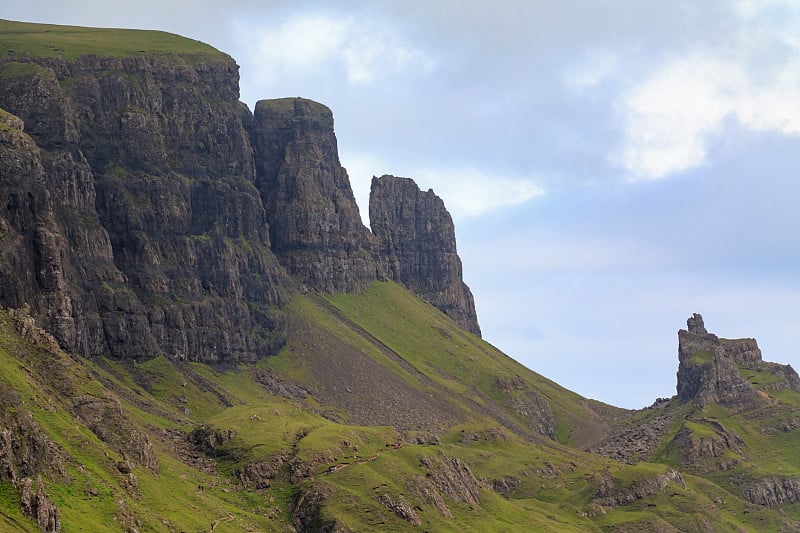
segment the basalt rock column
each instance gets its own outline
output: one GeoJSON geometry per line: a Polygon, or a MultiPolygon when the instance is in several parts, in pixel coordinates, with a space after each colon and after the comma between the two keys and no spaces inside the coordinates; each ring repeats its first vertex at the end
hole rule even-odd
{"type": "Polygon", "coordinates": [[[462,279],[462,264],[457,252],[454,226],[450,215],[441,199],[431,190],[422,192],[412,179],[386,175],[372,180],[370,200],[370,217],[373,234],[380,240],[378,256],[384,262],[387,275],[392,279],[402,284],[452,318],[464,328],[480,336],[480,332],[471,291],[462,279]]]}
{"type": "MultiPolygon", "coordinates": [[[[0,55],[0,106],[8,112],[0,117],[0,245],[6,258],[0,271],[0,306],[29,307],[38,324],[51,332],[65,349],[87,356],[146,359],[161,354],[178,359],[232,363],[253,360],[278,351],[285,337],[285,322],[280,309],[295,286],[271,250],[265,210],[255,183],[255,163],[247,129],[253,117],[238,99],[238,67],[231,57],[182,37],[158,34],[170,47],[192,49],[185,54],[168,52],[114,56],[100,47],[97,54],[82,55],[77,51],[63,50],[63,56],[0,55]]],[[[153,35],[141,34],[144,43],[153,35]]]]}
{"type": "Polygon", "coordinates": [[[332,112],[323,105],[301,97],[259,101],[256,105],[251,135],[256,158],[257,183],[267,210],[272,248],[289,273],[297,277],[309,288],[325,292],[346,292],[362,290],[378,277],[377,264],[372,255],[372,236],[362,223],[346,171],[339,162],[332,112]]]}

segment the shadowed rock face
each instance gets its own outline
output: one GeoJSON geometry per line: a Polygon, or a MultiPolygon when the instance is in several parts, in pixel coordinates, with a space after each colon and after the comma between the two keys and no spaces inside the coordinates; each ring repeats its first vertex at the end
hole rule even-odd
{"type": "Polygon", "coordinates": [[[707,332],[701,315],[694,314],[687,321],[688,330],[679,330],[679,367],[677,377],[677,392],[681,402],[693,402],[699,407],[714,403],[723,404],[735,410],[741,410],[757,406],[767,401],[740,373],[740,368],[762,371],[767,370],[779,379],[770,388],[792,388],[800,390],[800,379],[795,371],[789,366],[763,361],[755,339],[723,339],[707,332]]]}
{"type": "Polygon", "coordinates": [[[255,360],[280,350],[287,334],[283,306],[297,289],[334,293],[364,290],[390,268],[394,278],[457,320],[464,327],[479,334],[471,293],[462,282],[451,219],[438,196],[411,188],[388,187],[378,195],[380,239],[374,236],[361,222],[346,171],[340,166],[331,110],[321,104],[298,98],[259,101],[254,116],[238,99],[238,68],[231,58],[219,55],[191,60],[146,54],[129,58],[0,58],[0,305],[15,308],[28,304],[38,324],[54,335],[62,347],[89,357],[148,358],[161,354],[178,359],[226,363],[255,360]],[[399,211],[388,204],[400,201],[399,211]]]}
{"type": "Polygon", "coordinates": [[[292,290],[292,282],[271,252],[266,214],[255,181],[255,164],[245,124],[250,113],[238,102],[238,69],[231,58],[190,62],[146,55],[133,58],[25,59],[26,63],[0,59],[0,107],[11,113],[0,117],[0,171],[0,223],[3,259],[0,274],[0,305],[15,307],[28,303],[35,318],[67,349],[88,356],[106,355],[116,358],[147,358],[159,354],[208,362],[252,360],[276,351],[283,343],[285,325],[280,308],[292,290]]]}
{"type": "Polygon", "coordinates": [[[311,289],[327,292],[345,292],[365,289],[378,277],[377,264],[372,255],[373,239],[367,228],[363,226],[346,171],[339,162],[332,112],[322,104],[299,98],[258,101],[256,106],[252,134],[257,164],[257,185],[265,202],[273,249],[289,273],[296,276],[311,289]]]}
{"type": "Polygon", "coordinates": [[[764,479],[757,482],[747,483],[742,486],[743,494],[745,498],[752,503],[768,507],[776,507],[783,504],[800,502],[800,479],[796,478],[785,478],[777,476],[773,476],[764,479]]]}
{"type": "Polygon", "coordinates": [[[370,217],[373,234],[380,240],[378,256],[385,264],[385,270],[390,278],[404,285],[455,320],[462,327],[480,336],[480,332],[471,291],[462,280],[462,265],[456,249],[455,231],[452,219],[442,200],[431,191],[422,192],[411,179],[385,175],[379,178],[373,178],[370,199],[370,217]]]}

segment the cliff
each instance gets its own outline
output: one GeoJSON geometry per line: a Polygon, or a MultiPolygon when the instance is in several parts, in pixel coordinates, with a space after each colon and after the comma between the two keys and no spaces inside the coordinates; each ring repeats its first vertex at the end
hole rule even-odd
{"type": "Polygon", "coordinates": [[[480,332],[471,291],[462,280],[462,265],[456,249],[455,229],[450,215],[441,199],[431,190],[422,192],[412,179],[384,175],[372,180],[369,210],[372,230],[379,241],[379,254],[389,278],[404,285],[452,318],[464,328],[479,336],[480,332]]]}
{"type": "Polygon", "coordinates": [[[479,333],[470,291],[463,283],[452,221],[440,198],[403,177],[374,178],[370,207],[374,233],[361,224],[345,170],[338,159],[332,112],[321,104],[298,98],[260,101],[253,114],[239,101],[234,60],[197,41],[163,33],[34,25],[0,21],[0,218],[0,308],[0,334],[0,531],[209,531],[311,531],[464,530],[675,531],[798,531],[799,471],[795,455],[800,426],[800,381],[791,367],[764,362],[754,340],[724,340],[708,333],[698,314],[680,334],[679,395],[638,411],[627,411],[584,398],[531,371],[465,329],[479,333]]]}
{"type": "Polygon", "coordinates": [[[772,376],[766,391],[787,388],[800,391],[800,379],[791,366],[765,362],[755,339],[723,339],[707,332],[702,316],[696,313],[687,320],[687,330],[679,330],[679,366],[677,376],[677,393],[681,402],[691,402],[700,407],[715,403],[740,411],[768,403],[765,392],[761,392],[742,375],[742,371],[765,372],[772,376]]]}
{"type": "MultiPolygon", "coordinates": [[[[331,110],[320,104],[299,98],[260,101],[253,114],[238,99],[238,67],[232,58],[196,41],[158,32],[118,32],[99,29],[96,49],[68,37],[82,29],[3,22],[24,39],[0,51],[0,179],[1,305],[17,309],[27,303],[37,321],[67,349],[84,355],[145,359],[161,354],[172,358],[225,363],[252,361],[278,351],[286,341],[284,306],[298,289],[333,293],[361,291],[386,274],[378,240],[362,225],[346,171],[339,162],[331,110]],[[49,39],[49,49],[36,39],[49,39]]],[[[408,286],[476,333],[477,321],[465,322],[452,302],[403,277],[408,286]]],[[[447,265],[427,267],[430,273],[451,271],[452,258],[441,255],[447,265]]],[[[441,233],[452,235],[450,217],[428,221],[444,224],[441,233]]],[[[470,297],[461,301],[475,313],[470,297]]]]}
{"type": "Polygon", "coordinates": [[[252,135],[256,156],[257,184],[265,203],[273,249],[289,273],[296,276],[312,289],[328,292],[346,292],[365,289],[379,276],[378,265],[372,254],[372,236],[362,223],[346,171],[340,164],[331,111],[322,104],[299,98],[260,101],[256,104],[252,135]]]}
{"type": "Polygon", "coordinates": [[[180,359],[233,362],[275,352],[282,344],[285,328],[279,307],[286,302],[293,286],[271,251],[265,211],[256,186],[252,149],[243,122],[247,112],[238,101],[237,68],[233,60],[212,50],[201,56],[145,54],[135,57],[44,57],[8,54],[0,59],[0,106],[20,118],[5,134],[3,160],[24,167],[24,174],[13,168],[2,172],[4,194],[2,212],[10,254],[21,259],[5,268],[0,303],[13,308],[29,303],[35,317],[65,348],[89,356],[107,355],[117,358],[149,358],[161,353],[180,359]]]}

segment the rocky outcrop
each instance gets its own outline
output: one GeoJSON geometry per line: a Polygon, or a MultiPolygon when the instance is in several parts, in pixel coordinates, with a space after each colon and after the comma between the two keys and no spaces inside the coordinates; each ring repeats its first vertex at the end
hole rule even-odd
{"type": "Polygon", "coordinates": [[[61,450],[45,433],[22,404],[18,394],[4,382],[0,381],[0,482],[10,482],[16,486],[25,478],[31,478],[43,473],[62,477],[66,475],[61,450]]]}
{"type": "Polygon", "coordinates": [[[602,477],[597,491],[591,503],[605,507],[612,507],[631,504],[635,501],[658,493],[665,489],[672,482],[685,489],[686,485],[679,472],[669,469],[664,473],[637,481],[623,487],[608,476],[602,477]]]}
{"type": "Polygon", "coordinates": [[[25,407],[17,392],[4,382],[0,380],[0,482],[9,482],[19,493],[21,510],[24,514],[37,522],[41,531],[51,533],[60,532],[60,514],[58,508],[45,492],[41,474],[46,474],[58,478],[67,478],[62,451],[45,433],[25,407]],[[34,488],[33,478],[38,479],[34,488]]]}
{"type": "Polygon", "coordinates": [[[291,465],[288,454],[278,453],[265,460],[260,460],[249,463],[242,468],[233,471],[234,477],[247,489],[257,489],[269,488],[274,480],[279,477],[289,479],[287,473],[291,465]]]}
{"type": "Polygon", "coordinates": [[[508,496],[512,493],[521,485],[522,481],[518,478],[514,476],[511,476],[493,480],[491,484],[492,490],[500,494],[508,496]]]}
{"type": "MultiPolygon", "coordinates": [[[[739,412],[772,405],[776,400],[768,395],[768,391],[789,388],[800,391],[797,373],[788,365],[764,362],[755,339],[724,339],[708,332],[701,315],[693,314],[687,321],[687,329],[679,331],[679,364],[677,386],[678,395],[672,399],[660,398],[649,408],[658,412],[634,423],[613,427],[603,440],[588,449],[593,452],[630,464],[653,459],[668,437],[668,448],[676,450],[682,465],[703,472],[715,469],[727,470],[736,466],[738,459],[728,457],[730,451],[734,455],[745,453],[745,443],[741,437],[717,421],[703,417],[685,421],[674,434],[674,422],[679,413],[676,409],[687,403],[699,408],[712,404],[721,404],[735,412],[739,412]]],[[[773,427],[773,431],[791,431],[794,427],[791,422],[783,421],[773,427]]]]}
{"type": "Polygon", "coordinates": [[[591,451],[624,463],[633,464],[651,459],[657,450],[663,437],[669,433],[675,414],[662,414],[650,420],[623,427],[613,431],[600,442],[589,449],[591,451]]]}
{"type": "Polygon", "coordinates": [[[404,285],[449,316],[464,328],[480,336],[472,293],[462,279],[462,264],[457,252],[454,226],[450,215],[441,199],[431,190],[424,192],[410,179],[385,175],[372,180],[369,211],[372,231],[379,240],[378,255],[385,265],[385,270],[390,278],[404,285]]]}
{"type": "Polygon", "coordinates": [[[256,105],[252,130],[253,145],[256,153],[257,185],[264,199],[273,249],[289,273],[296,276],[311,289],[326,292],[347,292],[365,289],[378,277],[377,264],[372,255],[372,237],[362,223],[346,171],[339,162],[336,139],[333,128],[333,115],[325,105],[301,98],[261,100],[256,105]]]}
{"type": "Polygon", "coordinates": [[[133,468],[139,466],[146,468],[157,476],[159,472],[159,464],[153,447],[147,434],[137,429],[128,417],[119,400],[113,397],[101,397],[85,394],[74,399],[71,410],[75,415],[81,421],[104,442],[110,445],[122,455],[125,468],[129,471],[133,468]]]}
{"type": "MultiPolygon", "coordinates": [[[[705,419],[701,421],[684,424],[674,438],[673,445],[678,447],[680,459],[683,465],[692,467],[699,471],[708,471],[714,459],[724,457],[730,452],[741,455],[745,449],[745,443],[739,435],[725,427],[717,421],[705,419]]],[[[721,469],[727,468],[731,460],[736,461],[735,459],[727,459],[716,466],[721,469]]]]}
{"type": "Polygon", "coordinates": [[[187,436],[187,441],[195,447],[199,451],[211,457],[220,457],[225,454],[219,449],[236,436],[234,430],[219,430],[205,425],[194,429],[187,436]]]}
{"type": "Polygon", "coordinates": [[[468,504],[473,507],[479,506],[481,500],[478,482],[472,473],[470,467],[457,458],[449,456],[441,452],[435,456],[420,456],[420,461],[427,471],[426,475],[436,489],[456,501],[468,504]]]}
{"type": "Polygon", "coordinates": [[[440,491],[428,477],[424,477],[417,475],[413,475],[407,483],[407,487],[413,499],[424,504],[429,505],[436,509],[446,518],[453,518],[452,512],[446,504],[440,491]]]}
{"type": "Polygon", "coordinates": [[[58,508],[44,491],[44,484],[41,478],[37,478],[37,487],[34,491],[32,478],[24,478],[20,484],[21,508],[23,514],[32,518],[37,521],[39,528],[42,533],[58,533],[61,531],[60,512],[58,508]]]}
{"type": "Polygon", "coordinates": [[[741,375],[740,369],[768,371],[778,378],[771,384],[771,388],[784,388],[789,387],[800,391],[800,379],[790,366],[764,362],[760,351],[754,339],[721,339],[715,335],[707,332],[701,315],[695,313],[687,321],[687,330],[679,330],[679,367],[677,377],[677,390],[680,401],[684,403],[693,402],[698,408],[713,403],[723,404],[737,412],[762,405],[769,400],[741,375]]]}
{"type": "Polygon", "coordinates": [[[401,494],[394,498],[388,494],[385,493],[376,499],[385,506],[388,510],[392,511],[395,515],[409,523],[411,525],[417,527],[423,523],[412,506],[406,501],[405,497],[401,494]]]}
{"type": "Polygon", "coordinates": [[[742,486],[743,494],[746,500],[752,503],[768,507],[775,507],[787,503],[795,503],[800,502],[800,479],[796,478],[785,478],[776,476],[772,476],[757,482],[747,483],[742,486]]]}
{"type": "Polygon", "coordinates": [[[695,313],[687,322],[688,329],[678,331],[678,397],[682,403],[693,402],[698,408],[715,402],[740,411],[759,404],[764,401],[755,388],[743,378],[739,372],[739,364],[753,364],[753,357],[762,360],[754,339],[743,339],[738,341],[722,340],[715,335],[707,332],[701,315],[695,313]]]}
{"type": "Polygon", "coordinates": [[[705,327],[703,319],[701,315],[697,313],[693,313],[693,315],[687,319],[687,330],[691,333],[700,335],[704,335],[709,334],[705,327]]]}
{"type": "Polygon", "coordinates": [[[14,122],[6,113],[0,139],[2,189],[7,192],[0,207],[3,248],[18,259],[2,262],[0,305],[15,307],[28,302],[37,321],[55,336],[64,348],[89,356],[105,355],[117,358],[146,358],[162,353],[175,358],[212,362],[250,361],[281,348],[285,326],[279,307],[286,302],[293,285],[270,250],[269,232],[261,197],[255,186],[255,163],[245,123],[250,113],[238,102],[237,67],[231,58],[210,49],[210,53],[186,59],[158,53],[127,58],[83,56],[76,59],[24,57],[0,59],[0,105],[22,120],[14,122]]]}
{"type": "Polygon", "coordinates": [[[324,509],[325,502],[336,489],[328,485],[316,484],[305,490],[300,492],[292,499],[291,512],[292,523],[298,532],[349,533],[351,530],[332,518],[325,516],[324,509]]]}
{"type": "Polygon", "coordinates": [[[521,379],[515,378],[511,379],[497,379],[494,386],[501,392],[504,403],[510,407],[512,411],[526,420],[528,427],[540,434],[556,440],[556,419],[554,411],[548,402],[542,398],[521,379]]]}

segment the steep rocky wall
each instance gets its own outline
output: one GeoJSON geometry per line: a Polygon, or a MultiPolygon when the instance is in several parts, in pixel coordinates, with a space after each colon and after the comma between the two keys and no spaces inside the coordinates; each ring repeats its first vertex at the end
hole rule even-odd
{"type": "Polygon", "coordinates": [[[311,289],[328,292],[345,292],[364,289],[379,276],[378,264],[372,256],[373,238],[362,224],[347,174],[339,162],[332,112],[322,104],[299,98],[258,101],[255,109],[252,135],[257,164],[257,185],[265,201],[273,249],[290,274],[297,276],[311,289]]]}
{"type": "Polygon", "coordinates": [[[238,99],[238,65],[229,57],[208,47],[205,54],[147,53],[117,57],[87,55],[71,58],[8,52],[0,58],[0,306],[16,308],[28,303],[37,323],[55,336],[63,348],[91,357],[108,356],[119,359],[149,358],[162,353],[173,358],[226,363],[253,360],[278,351],[286,339],[283,306],[297,289],[332,293],[364,290],[391,267],[393,277],[474,332],[479,333],[471,294],[462,281],[451,220],[440,199],[431,193],[389,191],[379,203],[385,213],[393,212],[390,201],[404,202],[399,217],[385,219],[380,240],[362,224],[346,172],[339,161],[331,111],[321,104],[298,98],[260,101],[253,115],[238,99]]]}
{"type": "Polygon", "coordinates": [[[700,407],[713,403],[720,403],[740,410],[760,400],[758,393],[739,373],[737,360],[730,357],[717,336],[707,332],[701,315],[695,313],[687,322],[688,330],[679,330],[679,366],[677,378],[677,390],[680,400],[684,402],[692,401],[700,407]]]}
{"type": "Polygon", "coordinates": [[[294,286],[271,251],[266,213],[255,180],[255,163],[245,123],[250,121],[249,112],[238,101],[238,68],[230,58],[209,60],[154,55],[129,58],[0,58],[0,106],[23,120],[16,122],[5,115],[1,150],[13,155],[3,158],[3,218],[3,240],[12,244],[14,258],[3,262],[0,305],[15,307],[30,302],[34,316],[68,349],[90,356],[103,354],[118,358],[147,358],[162,352],[169,356],[204,361],[254,360],[281,347],[285,324],[280,310],[294,286]]]}
{"type": "Polygon", "coordinates": [[[420,190],[414,181],[410,179],[385,175],[372,181],[369,210],[372,230],[380,242],[378,255],[385,264],[385,270],[390,278],[402,284],[445,313],[466,329],[480,336],[472,293],[462,279],[462,265],[456,249],[455,229],[450,215],[441,199],[430,190],[426,192],[420,190]]]}
{"type": "Polygon", "coordinates": [[[764,362],[755,339],[722,339],[713,334],[707,332],[701,315],[695,313],[687,321],[687,330],[678,331],[679,343],[679,366],[677,376],[677,393],[681,402],[692,402],[699,407],[714,403],[722,404],[739,411],[760,405],[767,401],[762,394],[741,375],[740,368],[761,371],[768,371],[775,376],[776,382],[769,388],[792,388],[800,391],[800,379],[797,374],[790,366],[764,362]]]}
{"type": "Polygon", "coordinates": [[[0,304],[11,307],[21,307],[25,304],[33,305],[43,325],[67,345],[75,342],[76,331],[65,271],[68,251],[66,229],[58,223],[55,207],[63,197],[49,193],[47,185],[47,176],[41,152],[32,138],[23,131],[23,121],[0,108],[0,222],[0,304]]]}

